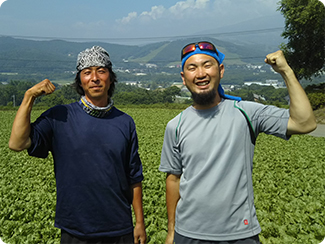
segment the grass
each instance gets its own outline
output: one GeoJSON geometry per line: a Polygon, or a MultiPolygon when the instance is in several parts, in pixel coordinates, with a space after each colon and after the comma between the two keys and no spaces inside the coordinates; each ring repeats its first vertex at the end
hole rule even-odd
{"type": "Polygon", "coordinates": [[[325,107],[314,111],[314,114],[316,118],[316,122],[319,124],[325,124],[325,107]]]}

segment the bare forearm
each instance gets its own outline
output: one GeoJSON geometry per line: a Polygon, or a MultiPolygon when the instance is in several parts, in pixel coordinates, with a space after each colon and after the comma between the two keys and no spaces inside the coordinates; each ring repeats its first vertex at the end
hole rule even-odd
{"type": "Polygon", "coordinates": [[[24,98],[18,110],[15,118],[13,124],[11,134],[9,141],[9,148],[12,150],[17,151],[21,151],[30,147],[30,137],[29,139],[30,132],[30,117],[32,108],[35,98],[27,91],[25,94],[24,98]]]}
{"type": "Polygon", "coordinates": [[[310,132],[316,128],[316,121],[314,116],[313,111],[308,98],[304,90],[301,86],[296,77],[293,71],[287,62],[282,51],[279,51],[269,54],[266,57],[265,62],[271,65],[274,70],[280,74],[283,78],[286,84],[288,91],[290,99],[290,116],[287,127],[287,135],[298,134],[302,134],[310,132]]]}
{"type": "Polygon", "coordinates": [[[168,219],[168,232],[174,232],[175,222],[175,217],[176,207],[178,202],[180,198],[179,190],[180,176],[169,174],[166,179],[166,200],[168,219]]]}
{"type": "Polygon", "coordinates": [[[132,203],[137,224],[138,223],[144,223],[143,207],[142,200],[142,186],[141,182],[136,184],[135,184],[132,186],[133,190],[133,201],[132,203]]]}
{"type": "Polygon", "coordinates": [[[282,76],[286,84],[288,91],[290,99],[290,108],[289,106],[290,114],[290,118],[288,124],[288,131],[287,129],[288,134],[295,134],[308,133],[316,128],[316,122],[314,114],[311,105],[307,96],[304,90],[296,78],[294,73],[290,68],[285,72],[281,73],[282,76]]]}
{"type": "Polygon", "coordinates": [[[136,224],[134,230],[134,243],[138,243],[145,244],[146,242],[146,235],[144,217],[143,209],[142,196],[142,186],[141,182],[136,184],[132,185],[133,195],[133,199],[132,203],[135,216],[136,220],[136,224]]]}
{"type": "Polygon", "coordinates": [[[24,98],[22,102],[14,120],[11,134],[9,142],[9,148],[15,151],[21,151],[30,147],[31,143],[30,136],[29,138],[30,132],[30,117],[33,104],[36,98],[40,96],[50,94],[54,92],[55,86],[47,78],[31,88],[25,92],[24,98]]]}

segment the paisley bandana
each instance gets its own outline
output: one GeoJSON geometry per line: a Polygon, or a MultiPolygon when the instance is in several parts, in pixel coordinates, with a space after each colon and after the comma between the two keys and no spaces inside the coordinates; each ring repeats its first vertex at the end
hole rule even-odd
{"type": "Polygon", "coordinates": [[[85,96],[82,96],[79,102],[79,103],[84,111],[91,116],[100,118],[104,117],[111,112],[111,110],[113,106],[113,100],[110,99],[108,106],[104,107],[98,107],[92,104],[86,100],[85,96]]]}
{"type": "Polygon", "coordinates": [[[79,53],[77,60],[77,70],[80,71],[86,68],[95,66],[110,67],[112,66],[108,52],[103,48],[99,46],[93,46],[92,48],[88,49],[85,50],[79,53]]]}

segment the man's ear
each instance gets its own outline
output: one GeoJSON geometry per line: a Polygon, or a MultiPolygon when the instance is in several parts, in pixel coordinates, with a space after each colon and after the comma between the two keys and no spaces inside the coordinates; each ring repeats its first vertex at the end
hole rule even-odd
{"type": "Polygon", "coordinates": [[[224,73],[225,69],[223,64],[219,65],[219,67],[220,79],[223,78],[224,73]]]}
{"type": "Polygon", "coordinates": [[[182,80],[183,80],[183,85],[186,85],[184,76],[184,72],[182,72],[184,71],[180,72],[182,80]]]}

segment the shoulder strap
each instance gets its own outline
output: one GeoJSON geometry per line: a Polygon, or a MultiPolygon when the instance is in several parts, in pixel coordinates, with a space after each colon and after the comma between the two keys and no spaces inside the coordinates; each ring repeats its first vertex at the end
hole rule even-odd
{"type": "Polygon", "coordinates": [[[180,125],[181,119],[183,112],[183,110],[180,114],[178,124],[175,131],[175,140],[177,140],[178,134],[178,129],[180,125]]]}
{"type": "Polygon", "coordinates": [[[234,101],[234,107],[238,109],[239,109],[239,110],[244,116],[248,124],[248,125],[250,132],[251,140],[254,145],[255,145],[256,141],[256,136],[254,128],[250,119],[246,112],[241,108],[236,105],[236,101],[234,101]]]}
{"type": "MultiPolygon", "coordinates": [[[[248,124],[248,125],[250,132],[251,140],[254,145],[255,145],[256,141],[256,136],[254,128],[250,119],[246,112],[241,108],[237,106],[236,105],[236,101],[234,101],[234,107],[238,109],[244,116],[248,124]]],[[[178,136],[178,129],[180,125],[181,120],[183,112],[184,111],[182,111],[179,117],[178,125],[177,126],[175,132],[175,140],[177,140],[178,136]]]]}

